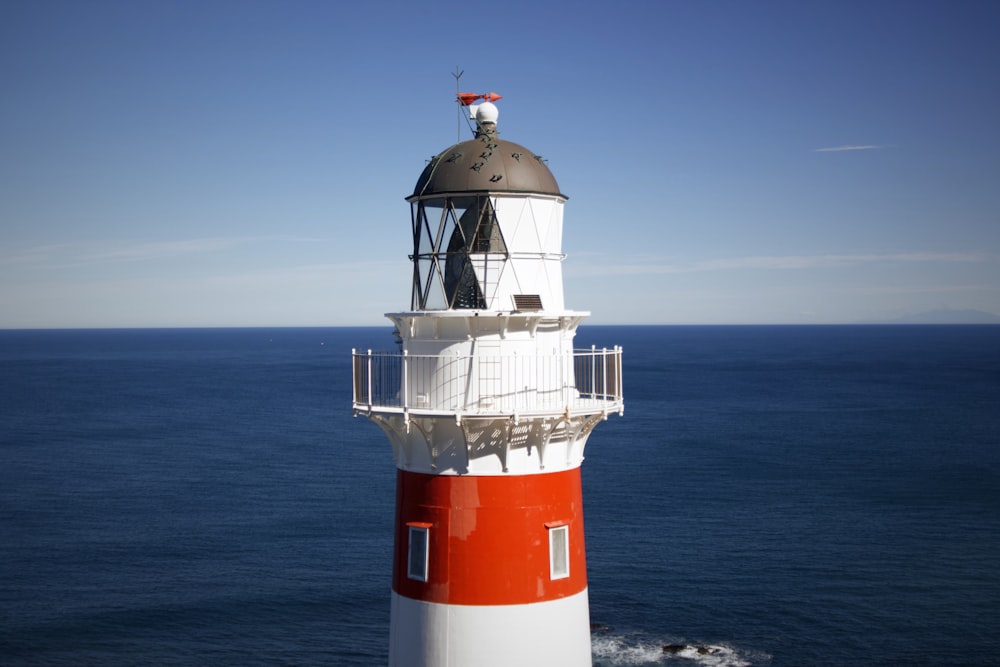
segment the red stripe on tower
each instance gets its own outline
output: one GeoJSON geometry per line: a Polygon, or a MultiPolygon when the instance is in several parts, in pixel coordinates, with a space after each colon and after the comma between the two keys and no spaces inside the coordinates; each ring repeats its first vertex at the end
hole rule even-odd
{"type": "Polygon", "coordinates": [[[408,598],[441,604],[484,605],[511,605],[558,599],[583,592],[587,587],[580,470],[576,469],[542,475],[494,476],[439,476],[399,471],[397,478],[396,527],[393,591],[408,598]]]}

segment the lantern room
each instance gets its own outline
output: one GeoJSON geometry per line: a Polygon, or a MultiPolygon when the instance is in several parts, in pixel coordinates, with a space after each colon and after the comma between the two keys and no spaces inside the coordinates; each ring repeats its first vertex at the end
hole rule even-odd
{"type": "Polygon", "coordinates": [[[488,101],[475,107],[471,114],[476,124],[475,138],[454,145],[435,156],[424,169],[410,198],[413,236],[411,309],[415,311],[470,310],[498,312],[513,311],[560,311],[564,309],[561,264],[564,257],[561,247],[564,196],[542,158],[520,145],[500,139],[497,135],[498,108],[488,101]]]}

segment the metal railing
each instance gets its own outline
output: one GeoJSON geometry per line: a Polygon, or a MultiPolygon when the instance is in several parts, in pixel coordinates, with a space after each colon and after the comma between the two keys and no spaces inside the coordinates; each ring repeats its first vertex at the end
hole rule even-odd
{"type": "Polygon", "coordinates": [[[609,349],[574,350],[571,355],[412,355],[395,352],[353,352],[353,404],[356,412],[398,412],[420,414],[464,414],[475,415],[547,413],[598,413],[621,412],[623,407],[621,347],[609,349]]]}

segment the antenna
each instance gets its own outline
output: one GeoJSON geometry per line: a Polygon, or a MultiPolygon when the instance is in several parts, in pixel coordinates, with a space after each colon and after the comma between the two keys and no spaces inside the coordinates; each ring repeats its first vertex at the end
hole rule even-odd
{"type": "MultiPolygon", "coordinates": [[[[463,107],[460,103],[457,107],[457,137],[456,142],[461,141],[461,124],[463,112],[463,107]]],[[[460,77],[464,74],[464,70],[460,70],[458,66],[456,66],[456,70],[452,74],[456,81],[456,100],[460,94],[460,77]]]]}

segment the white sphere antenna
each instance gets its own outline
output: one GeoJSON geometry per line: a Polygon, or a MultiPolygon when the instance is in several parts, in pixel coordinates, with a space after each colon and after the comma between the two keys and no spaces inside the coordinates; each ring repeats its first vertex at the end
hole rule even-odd
{"type": "Polygon", "coordinates": [[[485,102],[476,106],[474,119],[480,124],[487,123],[496,124],[499,113],[497,106],[490,102],[485,102]]]}

